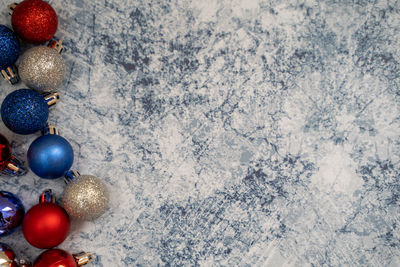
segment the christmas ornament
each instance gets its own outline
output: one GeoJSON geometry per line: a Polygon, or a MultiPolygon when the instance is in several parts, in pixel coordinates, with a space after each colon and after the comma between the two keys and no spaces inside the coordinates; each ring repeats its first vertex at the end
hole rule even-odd
{"type": "Polygon", "coordinates": [[[18,4],[10,5],[10,9],[12,10],[12,15],[11,19],[13,28],[17,35],[25,41],[29,43],[36,44],[47,42],[53,37],[57,30],[58,24],[58,20],[57,15],[53,8],[47,2],[40,0],[26,0],[18,4]]]}
{"type": "Polygon", "coordinates": [[[56,49],[44,46],[38,46],[29,49],[21,56],[17,63],[20,78],[29,88],[38,90],[39,91],[53,91],[59,88],[66,75],[65,63],[61,55],[56,49]]]}
{"type": "Polygon", "coordinates": [[[93,220],[101,216],[107,209],[109,201],[109,193],[107,188],[103,181],[96,177],[91,175],[80,175],[78,172],[70,171],[66,174],[65,179],[67,186],[63,194],[62,202],[65,209],[71,218],[82,220],[93,220]]]}
{"type": "Polygon", "coordinates": [[[72,255],[64,250],[58,249],[51,249],[44,252],[38,256],[33,265],[33,267],[76,267],[85,265],[89,263],[94,259],[94,255],[90,253],[86,253],[82,252],[77,254],[72,255]]]}
{"type": "Polygon", "coordinates": [[[1,106],[1,116],[4,123],[11,131],[20,134],[31,134],[44,128],[47,122],[49,111],[49,106],[55,105],[59,99],[59,94],[57,93],[42,95],[33,90],[27,89],[19,89],[9,94],[4,100],[1,106]]]}
{"type": "Polygon", "coordinates": [[[51,190],[46,190],[41,194],[39,203],[31,208],[26,214],[23,221],[22,226],[23,233],[27,241],[33,246],[43,249],[52,248],[60,244],[64,241],[68,234],[70,226],[70,220],[65,210],[56,204],[51,190]]]}
{"type": "Polygon", "coordinates": [[[20,161],[11,154],[11,148],[10,144],[6,138],[2,135],[0,133],[0,173],[12,176],[20,176],[25,174],[26,172],[25,168],[23,166],[22,162],[20,161]]]}
{"type": "Polygon", "coordinates": [[[53,179],[61,177],[65,175],[72,165],[74,157],[72,148],[69,142],[62,137],[58,135],[54,126],[49,126],[43,131],[43,135],[35,140],[29,147],[27,155],[29,166],[36,175],[42,178],[49,179],[53,179]]]}
{"type": "Polygon", "coordinates": [[[7,245],[3,243],[0,243],[0,267],[18,267],[19,265],[17,264],[16,255],[12,249],[7,245]]]}
{"type": "MultiPolygon", "coordinates": [[[[41,95],[37,92],[27,89],[20,89],[8,95],[4,100],[1,107],[1,116],[4,123],[11,131],[20,134],[30,134],[42,129],[43,135],[32,142],[27,153],[28,162],[32,171],[41,178],[52,179],[64,176],[67,183],[63,196],[63,204],[68,212],[56,204],[51,190],[44,191],[40,197],[39,203],[31,208],[24,217],[24,209],[21,203],[13,202],[13,207],[6,202],[9,193],[0,191],[0,231],[4,230],[4,234],[10,233],[22,220],[22,230],[25,238],[33,246],[43,249],[52,248],[62,243],[68,235],[70,224],[69,214],[74,218],[84,220],[92,220],[98,218],[106,211],[109,201],[109,193],[105,184],[97,177],[90,175],[81,175],[77,172],[68,171],[73,163],[74,156],[71,144],[65,139],[57,134],[54,126],[47,126],[49,107],[55,104],[59,98],[59,93],[48,93],[41,95]]],[[[63,50],[62,41],[51,40],[57,30],[58,18],[53,8],[42,0],[25,0],[19,4],[12,4],[8,7],[12,10],[12,25],[16,34],[28,43],[38,44],[50,41],[47,46],[39,46],[31,48],[25,52],[17,63],[21,80],[30,88],[42,92],[55,91],[62,83],[66,74],[65,64],[61,54],[63,50]]],[[[81,253],[73,255],[60,249],[51,249],[44,252],[36,259],[33,265],[23,261],[15,262],[15,255],[9,247],[0,243],[0,267],[76,267],[85,265],[93,260],[93,255],[89,253],[81,253]]],[[[16,37],[10,29],[0,25],[0,70],[5,79],[12,83],[16,83],[18,79],[13,65],[19,55],[20,46],[16,37]]],[[[10,146],[6,138],[0,135],[0,171],[7,174],[20,175],[25,173],[19,161],[12,156],[10,146]]]]}
{"type": "Polygon", "coordinates": [[[0,71],[5,80],[9,81],[12,85],[13,84],[17,83],[19,79],[16,73],[14,65],[18,58],[20,53],[20,45],[18,40],[12,30],[3,25],[0,25],[0,71]]]}
{"type": "Polygon", "coordinates": [[[13,194],[9,192],[4,191],[0,191],[0,236],[4,236],[10,234],[21,224],[24,217],[25,211],[24,207],[20,199],[13,194]]]}

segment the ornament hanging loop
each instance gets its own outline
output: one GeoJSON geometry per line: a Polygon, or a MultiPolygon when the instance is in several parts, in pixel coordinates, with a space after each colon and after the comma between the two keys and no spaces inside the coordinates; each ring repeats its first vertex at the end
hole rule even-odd
{"type": "Polygon", "coordinates": [[[19,79],[16,68],[13,66],[11,67],[9,67],[3,70],[1,70],[1,75],[2,73],[3,78],[11,84],[13,85],[19,82],[19,79]]]}
{"type": "Polygon", "coordinates": [[[9,14],[9,15],[13,15],[12,14],[14,10],[18,4],[17,3],[13,3],[9,5],[8,4],[9,14]]]}
{"type": "Polygon", "coordinates": [[[77,266],[82,266],[87,264],[94,260],[94,254],[90,253],[80,252],[81,253],[73,254],[73,256],[77,264],[77,266]]]}
{"type": "Polygon", "coordinates": [[[53,93],[47,93],[43,94],[45,101],[48,105],[50,107],[54,106],[58,102],[60,98],[60,94],[57,92],[53,93]]]}
{"type": "Polygon", "coordinates": [[[54,39],[50,40],[47,46],[50,48],[52,48],[56,49],[59,54],[62,54],[64,51],[65,50],[62,44],[62,40],[61,40],[54,39]]]}

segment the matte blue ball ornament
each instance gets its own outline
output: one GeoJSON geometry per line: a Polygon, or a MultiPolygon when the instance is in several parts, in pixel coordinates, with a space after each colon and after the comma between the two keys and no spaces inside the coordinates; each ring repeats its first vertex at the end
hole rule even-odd
{"type": "Polygon", "coordinates": [[[20,54],[20,45],[18,40],[16,36],[13,31],[4,25],[0,25],[0,69],[1,73],[5,80],[9,81],[12,85],[19,81],[14,65],[18,58],[20,54]]]}
{"type": "Polygon", "coordinates": [[[35,140],[29,147],[27,155],[29,166],[34,173],[38,176],[45,179],[55,179],[64,176],[72,166],[74,157],[72,147],[68,141],[56,133],[54,126],[49,126],[43,131],[43,135],[35,140]]]}
{"type": "Polygon", "coordinates": [[[12,233],[22,222],[23,218],[25,214],[25,210],[23,205],[21,201],[18,197],[11,193],[6,191],[0,191],[0,236],[5,236],[12,233]]]}
{"type": "Polygon", "coordinates": [[[43,129],[46,125],[49,113],[49,107],[55,105],[59,98],[59,94],[57,93],[42,95],[33,90],[27,89],[19,89],[9,94],[4,100],[1,106],[1,116],[4,123],[10,130],[18,134],[22,134],[24,135],[33,133],[43,129]]]}

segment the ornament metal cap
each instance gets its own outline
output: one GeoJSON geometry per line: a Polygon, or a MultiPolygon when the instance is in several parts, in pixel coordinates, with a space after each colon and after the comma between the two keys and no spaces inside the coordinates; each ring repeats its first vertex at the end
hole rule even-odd
{"type": "Polygon", "coordinates": [[[8,253],[2,252],[4,251],[0,251],[0,263],[4,266],[14,266],[11,264],[15,264],[14,260],[10,258],[7,254],[8,253]]]}
{"type": "Polygon", "coordinates": [[[78,266],[82,266],[87,264],[94,260],[94,254],[90,253],[80,252],[81,253],[73,254],[74,259],[75,258],[77,265],[78,266]]]}
{"type": "Polygon", "coordinates": [[[13,85],[19,82],[19,78],[17,72],[17,70],[15,66],[10,66],[12,67],[8,67],[5,69],[1,70],[1,73],[4,79],[9,82],[9,83],[13,85]]]}
{"type": "Polygon", "coordinates": [[[60,94],[57,92],[53,92],[55,93],[45,93],[43,94],[45,102],[47,103],[49,107],[55,106],[54,105],[58,102],[60,98],[60,94]]]}
{"type": "Polygon", "coordinates": [[[9,11],[9,15],[13,15],[12,14],[14,10],[18,4],[19,3],[11,3],[13,4],[9,4],[8,7],[9,11]]]}
{"type": "Polygon", "coordinates": [[[80,173],[78,171],[74,170],[71,170],[69,171],[65,174],[64,179],[65,183],[68,184],[71,182],[76,178],[80,176],[80,173]]]}
{"type": "Polygon", "coordinates": [[[13,156],[11,156],[7,165],[7,168],[4,169],[0,172],[7,175],[16,176],[21,176],[26,174],[27,172],[27,171],[23,166],[22,162],[21,162],[16,158],[13,156]]]}
{"type": "Polygon", "coordinates": [[[19,267],[31,267],[32,265],[31,263],[25,260],[21,259],[20,261],[19,259],[19,267]]]}
{"type": "Polygon", "coordinates": [[[47,124],[45,128],[42,131],[42,135],[50,135],[48,134],[58,135],[58,132],[54,125],[51,125],[47,124]]]}
{"type": "Polygon", "coordinates": [[[62,40],[59,40],[55,38],[51,39],[53,40],[50,40],[47,46],[50,48],[53,48],[57,50],[59,54],[62,54],[65,50],[62,44],[62,40]]]}
{"type": "Polygon", "coordinates": [[[47,189],[40,195],[39,202],[40,203],[55,203],[55,198],[53,194],[51,189],[47,189]]]}
{"type": "Polygon", "coordinates": [[[11,146],[9,142],[6,137],[0,134],[0,173],[3,174],[11,176],[20,176],[26,174],[26,170],[23,166],[23,163],[15,157],[13,155],[11,150],[11,146]]]}

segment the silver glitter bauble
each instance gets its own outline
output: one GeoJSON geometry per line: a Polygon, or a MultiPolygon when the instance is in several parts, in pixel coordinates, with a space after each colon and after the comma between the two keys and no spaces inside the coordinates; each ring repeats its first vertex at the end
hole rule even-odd
{"type": "Polygon", "coordinates": [[[66,70],[64,61],[61,55],[57,51],[56,49],[43,46],[37,46],[26,51],[21,57],[17,63],[19,75],[21,79],[29,88],[38,90],[39,91],[53,91],[59,88],[66,75],[66,70]]]}
{"type": "Polygon", "coordinates": [[[107,209],[109,201],[109,193],[107,188],[103,181],[96,177],[91,175],[80,175],[75,178],[69,183],[68,183],[63,195],[62,202],[65,209],[71,218],[82,220],[93,220],[101,216],[107,209]]]}

